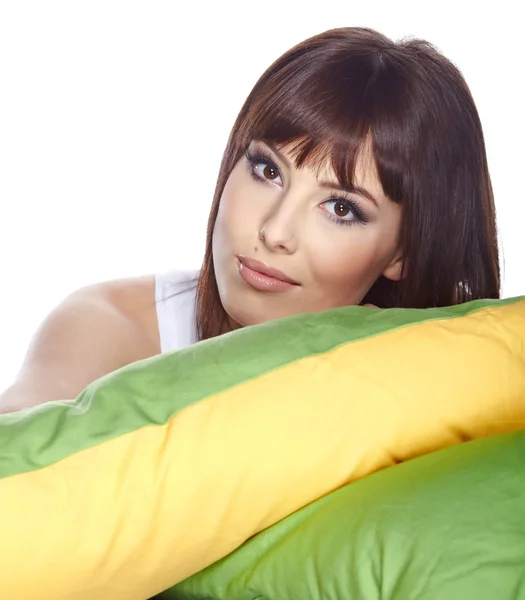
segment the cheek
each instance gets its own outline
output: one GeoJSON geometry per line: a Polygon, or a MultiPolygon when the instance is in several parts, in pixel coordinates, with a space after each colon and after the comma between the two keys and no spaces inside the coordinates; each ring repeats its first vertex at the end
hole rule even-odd
{"type": "Polygon", "coordinates": [[[395,236],[391,229],[370,224],[363,227],[359,225],[348,227],[343,227],[341,231],[334,231],[329,237],[311,236],[307,257],[310,275],[310,282],[314,290],[315,303],[321,306],[336,306],[359,303],[383,272],[394,256],[396,247],[395,236]]]}
{"type": "Polygon", "coordinates": [[[234,180],[226,184],[221,198],[216,222],[214,232],[214,236],[217,240],[217,244],[228,246],[234,245],[237,241],[241,242],[246,239],[253,237],[253,231],[256,225],[257,213],[254,209],[256,205],[256,199],[253,192],[247,186],[236,184],[234,180]]]}
{"type": "Polygon", "coordinates": [[[360,226],[356,225],[355,230],[349,227],[347,231],[338,232],[323,240],[323,243],[311,244],[308,252],[311,271],[314,278],[320,286],[338,289],[353,287],[364,279],[373,279],[377,276],[373,272],[377,262],[376,252],[377,248],[376,240],[366,232],[357,230],[360,226]]]}

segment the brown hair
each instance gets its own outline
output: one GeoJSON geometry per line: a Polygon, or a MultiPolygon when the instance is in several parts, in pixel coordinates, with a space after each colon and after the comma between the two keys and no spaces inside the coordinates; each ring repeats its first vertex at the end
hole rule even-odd
{"type": "Polygon", "coordinates": [[[290,149],[295,166],[320,166],[329,160],[340,183],[345,186],[353,182],[357,154],[366,140],[370,139],[380,181],[386,195],[394,202],[403,204],[403,216],[399,242],[403,252],[403,277],[398,283],[380,277],[364,299],[381,307],[404,307],[421,308],[450,305],[473,299],[499,297],[500,280],[495,210],[481,123],[469,89],[458,69],[427,41],[408,38],[397,43],[368,28],[339,28],[317,35],[298,44],[273,63],[260,78],[246,100],[234,124],[223,156],[208,224],[205,254],[197,290],[197,323],[200,340],[213,337],[228,330],[228,319],[220,300],[213,266],[212,237],[221,195],[230,174],[253,138],[290,149]]]}

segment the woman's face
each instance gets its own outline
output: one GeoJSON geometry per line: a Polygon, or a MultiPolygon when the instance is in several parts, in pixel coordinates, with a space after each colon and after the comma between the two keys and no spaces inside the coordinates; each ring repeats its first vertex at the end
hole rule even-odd
{"type": "Polygon", "coordinates": [[[330,166],[318,171],[307,168],[297,169],[286,152],[254,140],[230,174],[222,195],[213,236],[213,260],[220,297],[226,311],[235,323],[246,326],[305,312],[314,312],[342,306],[359,304],[381,274],[396,281],[400,276],[401,264],[398,242],[402,208],[384,196],[370,151],[367,147],[360,155],[356,170],[356,190],[341,190],[330,166]]]}

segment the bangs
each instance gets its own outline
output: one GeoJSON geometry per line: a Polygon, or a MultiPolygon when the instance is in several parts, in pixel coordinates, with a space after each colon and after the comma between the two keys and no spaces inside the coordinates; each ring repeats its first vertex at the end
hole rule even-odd
{"type": "Polygon", "coordinates": [[[318,172],[330,165],[342,187],[352,187],[355,183],[356,164],[361,153],[370,152],[385,195],[398,204],[403,196],[403,177],[415,148],[408,133],[413,125],[407,115],[406,98],[407,83],[404,77],[386,67],[380,55],[371,54],[365,59],[350,55],[320,64],[318,60],[309,61],[310,67],[291,77],[284,67],[271,84],[262,85],[249,107],[241,142],[246,148],[253,139],[269,143],[289,153],[296,168],[308,167],[318,172]]]}

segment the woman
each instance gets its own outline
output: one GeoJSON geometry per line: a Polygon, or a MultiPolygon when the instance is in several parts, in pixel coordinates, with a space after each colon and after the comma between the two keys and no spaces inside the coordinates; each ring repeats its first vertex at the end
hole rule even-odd
{"type": "Polygon", "coordinates": [[[473,299],[499,297],[499,267],[494,205],[481,125],[472,97],[459,71],[429,44],[420,40],[394,43],[371,29],[343,28],[325,32],[303,42],[284,54],[263,74],[248,97],[234,125],[222,161],[212,207],[203,267],[198,275],[179,273],[102,283],[74,292],[48,317],[34,337],[16,382],[0,397],[0,410],[6,412],[50,400],[74,398],[91,381],[126,364],[246,326],[298,313],[356,304],[421,308],[448,305],[473,299]]]}

